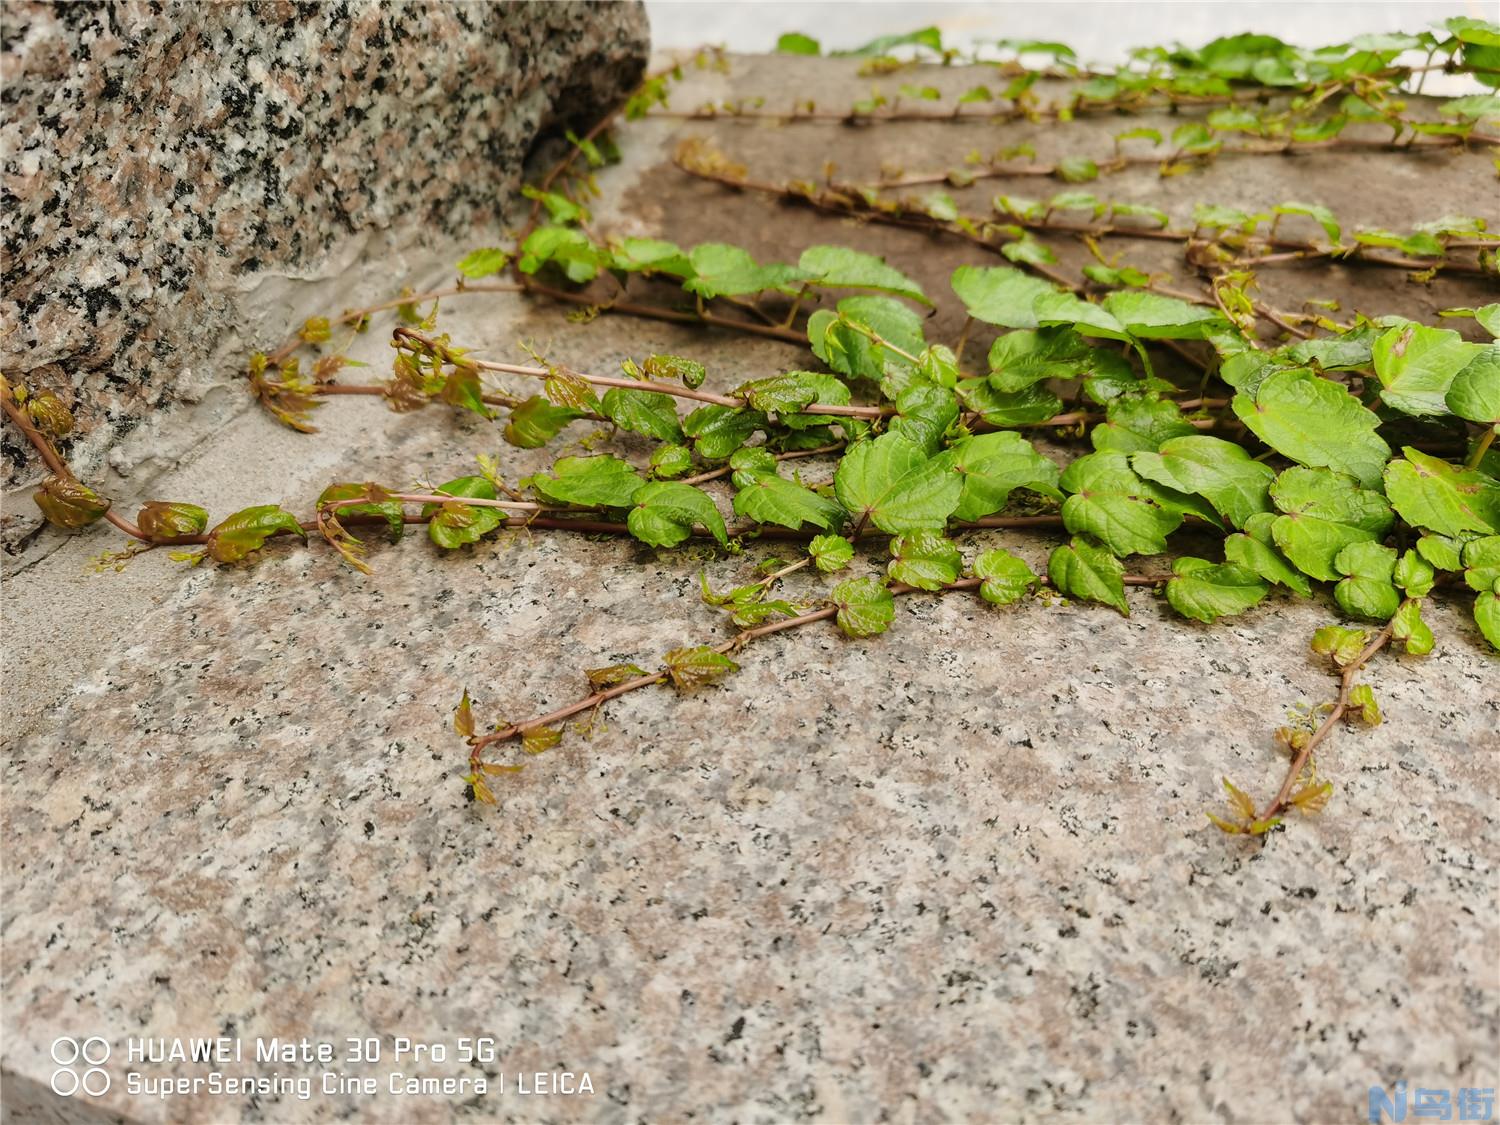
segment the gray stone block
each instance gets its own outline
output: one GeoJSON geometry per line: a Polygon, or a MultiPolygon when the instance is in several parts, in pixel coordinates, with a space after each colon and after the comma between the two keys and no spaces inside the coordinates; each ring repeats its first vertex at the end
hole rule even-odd
{"type": "MultiPolygon", "coordinates": [[[[220,346],[258,324],[257,286],[266,277],[312,278],[339,266],[353,244],[376,230],[497,233],[528,152],[542,130],[591,120],[639,78],[647,53],[647,22],[639,4],[390,4],[356,0],[337,4],[117,4],[7,4],[3,42],[4,174],[0,203],[4,275],[0,369],[69,403],[78,423],[64,450],[78,474],[93,479],[123,435],[232,376],[244,357],[220,346]]],[[[9,428],[3,446],[7,490],[36,480],[41,466],[9,428]]],[[[37,525],[36,513],[28,501],[7,505],[7,542],[37,525]]]]}

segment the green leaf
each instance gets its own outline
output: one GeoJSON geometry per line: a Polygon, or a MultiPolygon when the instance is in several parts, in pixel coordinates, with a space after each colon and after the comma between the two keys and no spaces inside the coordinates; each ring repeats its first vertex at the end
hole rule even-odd
{"type": "Polygon", "coordinates": [[[1500,579],[1500,536],[1489,536],[1469,541],[1463,549],[1464,580],[1469,587],[1478,591],[1491,590],[1500,579]]]}
{"type": "Polygon", "coordinates": [[[492,500],[496,498],[494,485],[485,477],[472,475],[455,479],[437,487],[433,492],[460,498],[440,505],[433,503],[425,504],[420,515],[428,521],[429,536],[436,545],[449,550],[477,541],[484,535],[497,528],[504,518],[502,510],[491,507],[468,505],[460,502],[462,498],[492,500]]]}
{"type": "Polygon", "coordinates": [[[1165,585],[1168,603],[1181,615],[1210,624],[1219,617],[1239,614],[1259,603],[1270,589],[1253,570],[1229,563],[1217,565],[1199,558],[1185,557],[1175,560],[1173,567],[1174,577],[1165,585]]]}
{"type": "Polygon", "coordinates": [[[893,558],[887,569],[892,580],[925,590],[937,590],[957,580],[962,567],[962,558],[955,544],[936,532],[920,531],[893,538],[889,549],[893,558]]]}
{"type": "Polygon", "coordinates": [[[811,56],[817,56],[821,54],[821,46],[818,40],[798,32],[789,32],[783,34],[778,38],[775,50],[780,54],[785,54],[811,56]]]}
{"type": "MultiPolygon", "coordinates": [[[[349,517],[377,517],[385,520],[389,536],[392,542],[400,540],[405,531],[404,509],[400,501],[374,501],[367,503],[338,507],[333,514],[342,522],[349,517]]],[[[320,494],[315,507],[320,510],[327,504],[339,501],[361,499],[373,494],[384,494],[385,490],[374,484],[344,482],[331,485],[320,494]]],[[[207,513],[197,508],[206,523],[207,513]]],[[[196,532],[174,532],[168,534],[196,534],[196,532]]],[[[144,531],[146,525],[143,521],[141,525],[144,531]]]]}
{"type": "Polygon", "coordinates": [[[1223,518],[1236,528],[1242,528],[1253,514],[1272,510],[1268,489],[1276,474],[1270,467],[1253,460],[1241,446],[1218,438],[1195,434],[1170,439],[1161,444],[1157,452],[1143,451],[1131,456],[1131,466],[1138,475],[1179,491],[1203,496],[1223,518]]]}
{"type": "Polygon", "coordinates": [[[523,242],[521,255],[516,267],[528,275],[537,273],[544,265],[551,263],[557,266],[570,281],[581,284],[595,278],[606,261],[606,255],[591,242],[584,232],[570,227],[545,226],[535,229],[523,242]]]}
{"type": "Polygon", "coordinates": [[[1072,462],[1062,474],[1060,480],[1062,488],[1071,493],[1062,505],[1063,524],[1074,534],[1088,534],[1100,540],[1116,555],[1157,554],[1166,551],[1166,537],[1182,523],[1182,515],[1162,507],[1150,488],[1131,468],[1127,454],[1109,451],[1087,455],[1072,462]]]}
{"type": "Polygon", "coordinates": [[[1235,395],[1232,403],[1235,414],[1265,443],[1297,463],[1313,467],[1327,467],[1350,475],[1366,487],[1376,487],[1391,450],[1375,432],[1380,420],[1343,387],[1302,368],[1271,374],[1260,386],[1254,398],[1242,393],[1235,395]]]}
{"type": "MultiPolygon", "coordinates": [[[[199,535],[206,529],[209,516],[208,511],[196,504],[152,501],[144,504],[137,515],[136,524],[153,541],[170,538],[199,535]]],[[[400,525],[400,507],[397,503],[397,521],[400,525]]],[[[399,537],[400,531],[394,531],[395,537],[399,537]]]]}
{"type": "Polygon", "coordinates": [[[1420,599],[1412,598],[1402,603],[1391,620],[1393,638],[1403,642],[1407,652],[1413,655],[1424,655],[1431,652],[1435,644],[1435,640],[1430,628],[1422,619],[1420,599]]]}
{"type": "Polygon", "coordinates": [[[888,54],[894,48],[904,46],[913,46],[927,49],[939,55],[943,54],[943,48],[940,30],[936,27],[925,27],[912,32],[882,36],[870,41],[859,47],[849,51],[831,52],[840,55],[869,56],[879,56],[888,54]]]}
{"type": "Polygon", "coordinates": [[[737,246],[721,243],[705,243],[693,248],[689,256],[695,275],[684,283],[683,289],[706,298],[749,295],[768,290],[788,292],[796,291],[793,283],[802,279],[801,271],[781,263],[758,264],[748,252],[737,246]]]}
{"type": "Polygon", "coordinates": [[[847,405],[851,399],[847,385],[834,376],[826,373],[803,371],[793,371],[748,382],[735,389],[734,394],[745,398],[752,407],[769,415],[781,416],[798,413],[813,403],[847,405]]]}
{"type": "Polygon", "coordinates": [[[1152,394],[1124,394],[1111,400],[1106,409],[1106,422],[1095,426],[1089,434],[1096,451],[1112,450],[1127,453],[1158,450],[1165,442],[1195,434],[1195,428],[1185,420],[1176,404],[1152,394]]]}
{"type": "Polygon", "coordinates": [[[1102,303],[1102,307],[1121,324],[1131,336],[1146,339],[1203,339],[1213,333],[1227,330],[1232,326],[1218,310],[1190,304],[1181,300],[1152,293],[1133,290],[1111,292],[1102,303]]]}
{"type": "Polygon", "coordinates": [[[683,433],[694,440],[694,447],[699,456],[711,461],[725,460],[756,431],[769,425],[765,415],[755,411],[737,409],[720,405],[708,405],[695,410],[683,419],[681,425],[683,433]]]}
{"type": "Polygon", "coordinates": [[[629,273],[636,272],[648,275],[659,274],[684,279],[693,276],[693,270],[687,255],[676,243],[655,239],[626,237],[613,246],[608,268],[629,273]]]}
{"type": "Polygon", "coordinates": [[[735,479],[738,489],[733,502],[734,510],[738,515],[758,523],[773,524],[795,530],[806,524],[830,531],[843,523],[846,515],[838,504],[799,484],[773,474],[769,475],[736,473],[735,479]]]}
{"type": "Polygon", "coordinates": [[[943,458],[927,458],[922,448],[900,434],[886,434],[876,439],[858,443],[844,455],[835,473],[834,486],[839,503],[858,521],[870,520],[877,527],[894,535],[920,530],[941,530],[960,501],[962,481],[943,458]]]}
{"type": "Polygon", "coordinates": [[[1067,292],[1054,291],[1037,298],[1033,305],[1033,314],[1038,326],[1071,326],[1082,335],[1124,341],[1132,339],[1124,326],[1103,308],[1067,292]]]}
{"type": "Polygon", "coordinates": [[[1314,653],[1331,657],[1339,667],[1346,667],[1355,661],[1369,642],[1370,634],[1366,630],[1334,626],[1325,626],[1315,630],[1310,647],[1314,653]]]}
{"type": "Polygon", "coordinates": [[[1461,539],[1424,533],[1417,543],[1415,548],[1420,556],[1438,570],[1451,571],[1458,571],[1462,569],[1461,554],[1464,544],[1461,539]]]}
{"type": "Polygon", "coordinates": [[[1104,549],[1079,538],[1074,538],[1070,544],[1056,547],[1049,558],[1048,573],[1052,585],[1060,594],[1103,603],[1117,609],[1122,615],[1129,616],[1129,609],[1125,598],[1123,580],[1124,567],[1116,557],[1104,549]]]}
{"type": "Polygon", "coordinates": [[[545,207],[552,222],[565,225],[575,223],[582,219],[588,219],[588,213],[586,209],[565,196],[558,193],[544,191],[529,184],[522,188],[523,196],[541,203],[545,207]]]}
{"type": "MultiPolygon", "coordinates": [[[[1301,341],[1277,350],[1274,355],[1283,367],[1311,366],[1320,371],[1357,370],[1370,367],[1373,361],[1374,344],[1382,334],[1379,328],[1363,327],[1341,335],[1301,341]]],[[[1255,388],[1241,386],[1237,388],[1252,394],[1255,388]]]]}
{"type": "Polygon", "coordinates": [[[687,691],[715,683],[731,672],[739,670],[739,665],[728,657],[707,646],[678,648],[665,653],[664,664],[675,687],[680,690],[687,691]]]}
{"type": "Polygon", "coordinates": [[[1335,568],[1346,577],[1337,584],[1334,592],[1336,601],[1349,616],[1370,620],[1385,621],[1395,613],[1402,600],[1392,581],[1397,558],[1397,551],[1373,542],[1359,541],[1342,548],[1335,560],[1335,568]]]}
{"type": "Polygon", "coordinates": [[[1086,157],[1076,156],[1068,156],[1058,161],[1054,173],[1059,179],[1069,183],[1089,182],[1098,178],[1099,170],[1095,161],[1086,157]]]}
{"type": "Polygon", "coordinates": [[[458,364],[445,378],[438,396],[440,401],[467,410],[487,419],[493,418],[493,413],[483,399],[483,390],[477,369],[467,364],[458,364]]]}
{"type": "Polygon", "coordinates": [[[275,505],[260,505],[247,508],[232,514],[215,526],[209,534],[206,551],[209,557],[220,563],[236,562],[262,547],[269,537],[282,532],[293,534],[306,540],[306,534],[293,514],[275,505]]]}
{"type": "Polygon", "coordinates": [[[1393,571],[1392,580],[1410,598],[1420,598],[1426,596],[1432,589],[1436,579],[1436,570],[1415,550],[1407,550],[1402,554],[1393,571]]]}
{"type": "Polygon", "coordinates": [[[1106,377],[1137,382],[1128,364],[1118,353],[1092,346],[1070,328],[1013,331],[999,335],[989,353],[990,383],[998,392],[1011,393],[1022,391],[1043,380],[1106,377]]]}
{"type": "Polygon", "coordinates": [[[1374,343],[1372,364],[1383,387],[1380,398],[1395,409],[1418,416],[1447,414],[1445,399],[1454,378],[1481,350],[1480,346],[1464,341],[1458,332],[1410,323],[1390,329],[1374,343]]]}
{"type": "Polygon", "coordinates": [[[1465,66],[1476,68],[1472,73],[1476,80],[1488,86],[1500,86],[1500,74],[1493,73],[1500,68],[1500,28],[1493,23],[1471,17],[1457,16],[1445,20],[1445,26],[1462,44],[1462,55],[1465,66]]]}
{"type": "Polygon", "coordinates": [[[1003,327],[1033,329],[1039,327],[1034,307],[1039,298],[1049,298],[1058,292],[1053,285],[1010,267],[985,267],[961,266],[951,277],[951,287],[974,319],[1003,327]]]}
{"type": "Polygon", "coordinates": [[[894,601],[891,593],[881,580],[872,576],[847,579],[834,587],[830,598],[837,609],[836,622],[846,635],[853,638],[871,637],[883,633],[894,619],[894,601]]]}
{"type": "Polygon", "coordinates": [[[958,382],[956,390],[961,400],[968,409],[977,411],[988,425],[999,428],[1024,425],[1045,421],[1062,411],[1062,400],[1039,384],[1014,393],[1005,393],[995,390],[987,379],[969,379],[958,382]]]}
{"type": "Polygon", "coordinates": [[[1389,531],[1394,519],[1389,505],[1380,493],[1360,488],[1351,477],[1325,469],[1291,468],[1282,473],[1271,486],[1270,497],[1283,514],[1270,525],[1275,544],[1304,573],[1323,581],[1337,581],[1342,576],[1335,566],[1335,559],[1346,546],[1361,541],[1378,542],[1389,531]]]}
{"type": "Polygon", "coordinates": [[[958,222],[960,215],[956,203],[951,195],[942,191],[936,191],[928,194],[923,201],[925,211],[928,216],[942,222],[958,222]]]}
{"type": "Polygon", "coordinates": [[[1306,578],[1298,571],[1270,544],[1248,534],[1238,533],[1228,537],[1225,542],[1225,553],[1226,561],[1253,572],[1266,581],[1284,586],[1305,597],[1311,597],[1312,589],[1306,578]]]}
{"type": "Polygon", "coordinates": [[[689,471],[693,466],[692,453],[687,447],[679,444],[664,444],[658,446],[653,452],[649,460],[649,469],[653,476],[663,479],[669,479],[681,476],[689,471]]]}
{"type": "Polygon", "coordinates": [[[1482,348],[1454,378],[1448,390],[1445,401],[1449,411],[1465,419],[1485,425],[1500,426],[1500,344],[1490,344],[1482,348]]]}
{"type": "Polygon", "coordinates": [[[672,547],[688,539],[695,523],[709,531],[721,546],[728,546],[727,528],[711,498],[699,489],[687,484],[657,481],[640,486],[634,497],[634,505],[627,519],[628,529],[636,538],[654,547],[672,547]]]}
{"type": "Polygon", "coordinates": [[[1487,95],[1473,95],[1446,100],[1438,108],[1439,114],[1445,117],[1454,117],[1467,121],[1477,121],[1500,117],[1500,95],[1489,94],[1487,95]]]}
{"type": "Polygon", "coordinates": [[[601,412],[621,428],[666,442],[680,442],[682,435],[673,397],[664,393],[616,388],[605,392],[601,402],[601,412]]]}
{"type": "Polygon", "coordinates": [[[911,355],[917,355],[926,348],[921,315],[902,302],[889,297],[856,296],[843,299],[837,304],[837,314],[826,310],[818,310],[809,319],[807,329],[811,347],[820,360],[837,372],[878,382],[885,376],[888,363],[908,368],[909,364],[889,348],[879,345],[841,321],[857,323],[893,346],[911,355]]]}
{"type": "Polygon", "coordinates": [[[973,569],[974,576],[982,579],[979,593],[983,599],[995,605],[1007,605],[1019,600],[1038,585],[1039,578],[1023,560],[1003,549],[994,549],[983,553],[976,559],[973,569]]]}
{"type": "Polygon", "coordinates": [[[811,283],[822,288],[846,288],[875,290],[907,297],[927,305],[932,304],[918,284],[874,255],[838,246],[813,246],[804,251],[799,259],[798,268],[811,283]]]}
{"type": "Polygon", "coordinates": [[[1385,471],[1385,487],[1391,503],[1403,519],[1414,526],[1451,537],[1469,530],[1491,535],[1500,531],[1500,483],[1476,470],[1458,469],[1437,458],[1407,446],[1403,451],[1404,458],[1392,462],[1385,471]]]}
{"type": "Polygon", "coordinates": [[[1492,647],[1500,651],[1500,589],[1480,593],[1476,599],[1473,612],[1475,621],[1481,632],[1492,647]]]}
{"type": "MultiPolygon", "coordinates": [[[[1170,223],[1170,216],[1166,211],[1149,205],[1115,202],[1110,205],[1111,218],[1140,217],[1149,218],[1157,228],[1167,228],[1170,223]]],[[[1116,135],[1117,140],[1131,139],[1136,137],[1153,140],[1154,144],[1160,144],[1162,139],[1161,134],[1153,129],[1143,128],[1116,135]]]]}
{"type": "Polygon", "coordinates": [[[608,455],[560,458],[552,467],[551,474],[540,473],[524,480],[522,484],[530,487],[543,499],[552,503],[577,505],[587,507],[626,508],[632,505],[636,493],[644,481],[629,463],[608,455]]]}
{"type": "Polygon", "coordinates": [[[503,270],[509,262],[509,255],[505,250],[497,248],[482,248],[470,252],[457,265],[457,270],[467,278],[478,279],[496,274],[503,270]]]}
{"type": "Polygon", "coordinates": [[[647,357],[643,365],[644,373],[653,380],[666,381],[679,380],[690,389],[695,389],[702,385],[706,377],[706,367],[701,363],[684,357],[668,354],[655,354],[647,357]]]}
{"type": "Polygon", "coordinates": [[[1331,243],[1339,244],[1341,236],[1341,227],[1334,215],[1328,208],[1320,205],[1289,202],[1274,206],[1273,213],[1280,215],[1301,215],[1311,218],[1320,225],[1331,243]]]}
{"type": "Polygon", "coordinates": [[[1479,324],[1493,337],[1500,338],[1500,302],[1489,304],[1473,310],[1473,315],[1479,324]]]}
{"type": "Polygon", "coordinates": [[[1358,718],[1364,725],[1372,727],[1381,724],[1382,716],[1372,688],[1367,684],[1358,684],[1351,688],[1348,695],[1348,713],[1358,718]]]}
{"type": "Polygon", "coordinates": [[[917,374],[924,380],[940,388],[952,390],[956,384],[959,376],[958,360],[952,350],[944,345],[930,345],[918,357],[917,374]]]}
{"type": "Polygon", "coordinates": [[[583,415],[582,411],[570,407],[556,406],[543,396],[534,395],[513,410],[504,430],[504,437],[507,442],[521,448],[540,448],[558,434],[567,424],[583,415]]]}
{"type": "Polygon", "coordinates": [[[835,572],[848,565],[853,556],[853,546],[848,540],[836,535],[826,534],[813,537],[809,545],[809,553],[818,570],[825,573],[835,572]]]}
{"type": "Polygon", "coordinates": [[[914,382],[899,395],[896,403],[899,415],[890,422],[889,432],[902,435],[920,447],[927,456],[934,455],[940,449],[942,438],[959,417],[959,406],[954,392],[928,383],[914,382]]]}
{"type": "Polygon", "coordinates": [[[1054,462],[1037,452],[1030,442],[1013,432],[1002,431],[962,439],[941,455],[962,481],[962,492],[952,517],[961,520],[976,520],[1004,509],[1012,489],[1025,488],[1060,501],[1064,498],[1058,487],[1059,471],[1054,462]]]}

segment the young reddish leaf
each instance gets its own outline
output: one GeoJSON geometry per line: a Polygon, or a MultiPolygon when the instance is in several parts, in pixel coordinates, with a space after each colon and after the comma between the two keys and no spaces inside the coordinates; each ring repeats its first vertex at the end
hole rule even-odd
{"type": "Polygon", "coordinates": [[[137,516],[136,522],[140,529],[153,541],[158,541],[201,534],[207,526],[208,514],[207,510],[195,504],[152,501],[143,505],[137,516]]]}
{"type": "Polygon", "coordinates": [[[268,538],[282,532],[294,534],[306,539],[306,533],[300,526],[295,516],[275,505],[260,505],[244,509],[231,515],[214,527],[210,534],[205,553],[219,563],[229,563],[239,561],[262,547],[268,538]]]}
{"type": "Polygon", "coordinates": [[[453,723],[455,732],[462,737],[467,738],[473,737],[475,730],[469,693],[465,688],[460,703],[455,712],[453,723]]]}
{"type": "Polygon", "coordinates": [[[726,656],[707,646],[678,648],[665,654],[664,665],[675,687],[684,691],[715,683],[729,673],[738,670],[739,665],[726,656]]]}
{"type": "Polygon", "coordinates": [[[597,669],[586,670],[585,674],[592,690],[599,691],[647,675],[647,671],[632,663],[623,663],[597,669]]]}
{"type": "Polygon", "coordinates": [[[49,522],[61,528],[72,530],[86,526],[103,516],[110,506],[110,502],[92,489],[71,477],[50,476],[41,481],[41,486],[33,495],[33,499],[49,522]]]}
{"type": "Polygon", "coordinates": [[[522,733],[522,749],[525,753],[534,755],[542,753],[556,745],[561,739],[561,730],[544,726],[526,728],[522,733]]]}

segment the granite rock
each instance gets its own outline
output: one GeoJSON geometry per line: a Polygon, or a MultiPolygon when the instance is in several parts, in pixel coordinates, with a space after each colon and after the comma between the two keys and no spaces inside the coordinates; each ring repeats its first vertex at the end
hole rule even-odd
{"type": "MultiPolygon", "coordinates": [[[[541,131],[589,121],[639,77],[647,51],[645,13],[637,3],[432,4],[355,1],[325,4],[6,4],[3,37],[4,173],[0,199],[4,278],[0,369],[71,404],[79,424],[64,449],[79,474],[94,478],[120,437],[230,377],[244,364],[240,342],[264,323],[257,289],[267,277],[306,278],[344,269],[349,248],[374,231],[469,233],[470,239],[496,237],[528,152],[541,131]]],[[[8,428],[2,439],[7,489],[38,477],[36,461],[8,428]]],[[[9,541],[37,522],[27,502],[6,516],[9,541]]]]}
{"type": "MultiPolygon", "coordinates": [[[[1426,658],[1384,653],[1368,674],[1389,717],[1374,731],[1340,730],[1319,760],[1337,791],[1327,810],[1258,841],[1223,837],[1204,820],[1225,774],[1260,796],[1281,779],[1274,726],[1330,697],[1336,681],[1307,638],[1339,614],[1331,599],[1272,598],[1214,628],[1180,620],[1147,590],[1131,590],[1129,619],[1097,605],[1030,602],[998,611],[967,595],[902,598],[889,635],[851,642],[825,624],[758,641],[725,685],[682,696],[666,688],[635,692],[499,785],[500,808],[469,802],[451,710],[467,687],[481,723],[536,714],[577,698],[583,670],[728,636],[724,617],[698,597],[700,566],[717,589],[745,579],[773,548],[733,556],[516,532],[446,555],[419,536],[372,547],[373,576],[356,575],[327,552],[275,545],[253,566],[185,570],[156,551],[102,577],[77,578],[106,532],[74,536],[12,581],[6,631],[8,744],[0,766],[5,915],[1,1068],[8,1111],[28,1120],[243,1121],[1297,1121],[1363,1120],[1368,1087],[1495,1088],[1500,1026],[1500,780],[1496,666],[1458,600],[1434,598],[1435,651],[1426,658]],[[131,1036],[380,1037],[384,1062],[331,1068],[378,1081],[379,1093],[322,1092],[319,1065],[277,1067],[313,1094],[58,1097],[49,1092],[52,1038],[98,1034],[121,1050],[131,1036]],[[488,1082],[454,1098],[391,1096],[390,1072],[488,1082]],[[518,1074],[588,1072],[593,1093],[522,1095],[518,1074]],[[448,1046],[441,1064],[391,1059],[398,1034],[448,1046]],[[458,1040],[492,1037],[494,1062],[460,1062],[458,1040]]],[[[593,220],[601,231],[747,243],[766,258],[836,241],[885,255],[936,295],[973,249],[912,231],[863,228],[682,177],[667,158],[684,136],[707,135],[757,168],[927,166],[961,158],[981,127],[770,130],[742,122],[654,119],[621,130],[622,163],[603,172],[593,220]]],[[[494,453],[512,481],[584,447],[586,422],[539,452],[503,446],[494,424],[435,408],[398,416],[354,398],[320,411],[320,435],[293,434],[256,410],[223,424],[212,399],[191,411],[194,432],[216,432],[160,488],[221,513],[274,500],[301,512],[332,479],[447,480],[494,453]]],[[[517,339],[595,373],[659,350],[702,358],[715,390],[809,362],[803,347],[621,317],[568,318],[560,308],[507,292],[444,303],[442,328],[490,357],[518,359],[517,339]]],[[[1409,219],[1417,164],[1312,158],[1214,167],[1187,183],[1122,176],[1110,189],[1181,212],[1196,197],[1249,206],[1283,196],[1335,202],[1348,220],[1395,226],[1409,219]]],[[[693,72],[673,104],[801,90],[830,105],[868,90],[853,60],[732,59],[729,73],[693,72]]],[[[1371,313],[1474,303],[1459,281],[1410,286],[1394,270],[1318,274],[1319,292],[1371,313]]],[[[1422,163],[1423,206],[1482,213],[1493,205],[1483,157],[1422,163]]],[[[966,534],[965,554],[1002,545],[1041,566],[1053,535],[966,534]]],[[[412,283],[452,263],[442,248],[389,269],[412,283]]],[[[927,332],[952,341],[964,318],[944,299],[927,332]]],[[[390,362],[380,330],[355,341],[357,359],[390,362]]],[[[1295,302],[1304,274],[1266,277],[1277,301],[1295,302]]],[[[202,1076],[205,1067],[171,1063],[138,1068],[150,1078],[202,1076]]],[[[324,285],[287,314],[339,307],[324,285]]],[[[926,68],[920,81],[962,83],[962,72],[926,68]]],[[[1116,123],[1071,134],[1105,146],[1116,123]]],[[[353,268],[371,299],[368,260],[353,268]]],[[[1024,126],[1016,138],[1064,142],[1024,126]]]]}

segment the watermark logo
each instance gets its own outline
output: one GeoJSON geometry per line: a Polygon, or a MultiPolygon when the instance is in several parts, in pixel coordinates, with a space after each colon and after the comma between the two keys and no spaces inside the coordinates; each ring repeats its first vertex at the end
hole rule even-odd
{"type": "Polygon", "coordinates": [[[58,1066],[51,1077],[51,1089],[60,1097],[70,1097],[80,1092],[93,1097],[100,1097],[110,1089],[111,1077],[101,1066],[110,1058],[111,1047],[103,1037],[94,1036],[81,1040],[71,1037],[60,1037],[54,1040],[51,1047],[51,1057],[58,1066]]]}
{"type": "Polygon", "coordinates": [[[1368,1089],[1367,1120],[1374,1125],[1384,1122],[1401,1123],[1411,1119],[1418,1121],[1461,1121],[1488,1122],[1494,1119],[1496,1088],[1416,1088],[1409,1090],[1407,1080],[1400,1080],[1388,1091],[1382,1087],[1373,1086],[1368,1089]]]}

